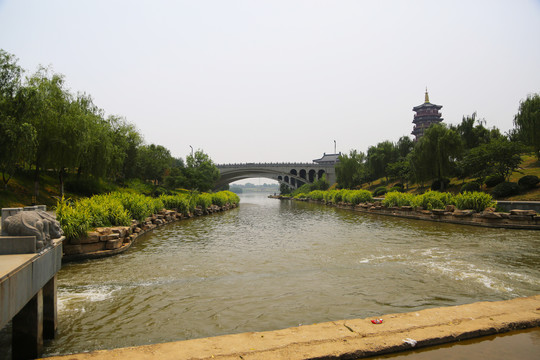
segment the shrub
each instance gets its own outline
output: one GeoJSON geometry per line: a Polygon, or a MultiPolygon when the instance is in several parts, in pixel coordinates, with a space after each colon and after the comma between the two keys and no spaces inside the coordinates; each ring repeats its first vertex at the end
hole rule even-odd
{"type": "Polygon", "coordinates": [[[355,205],[366,202],[372,201],[372,197],[371,192],[370,192],[366,190],[345,190],[344,193],[343,198],[345,202],[350,203],[355,205]]]}
{"type": "Polygon", "coordinates": [[[373,196],[379,196],[383,195],[387,193],[387,191],[386,187],[382,186],[378,187],[373,191],[373,196]]]}
{"type": "Polygon", "coordinates": [[[538,177],[539,176],[531,175],[527,175],[522,177],[518,180],[518,185],[521,187],[525,189],[531,189],[535,187],[540,181],[538,177]]]}
{"type": "Polygon", "coordinates": [[[443,189],[447,189],[450,183],[450,179],[446,178],[442,178],[444,179],[438,179],[432,182],[431,186],[431,190],[436,191],[442,190],[443,189]]]}
{"type": "Polygon", "coordinates": [[[131,218],[141,222],[148,217],[154,213],[154,209],[152,199],[146,196],[139,194],[128,192],[122,191],[124,192],[118,192],[112,193],[109,195],[117,199],[121,202],[123,207],[131,214],[131,218]]]}
{"type": "Polygon", "coordinates": [[[239,204],[240,200],[239,196],[236,194],[230,191],[223,191],[220,193],[224,193],[227,197],[228,200],[226,201],[230,204],[239,204]]]}
{"type": "Polygon", "coordinates": [[[324,198],[325,202],[330,203],[334,203],[335,198],[335,194],[340,191],[338,190],[329,190],[324,193],[324,198]]]}
{"type": "Polygon", "coordinates": [[[397,183],[395,184],[394,184],[393,188],[396,187],[400,187],[398,188],[404,189],[404,184],[402,183],[397,183]]]}
{"type": "Polygon", "coordinates": [[[464,210],[468,209],[473,210],[480,212],[484,210],[489,207],[495,207],[496,203],[493,201],[492,196],[486,193],[482,192],[465,192],[455,196],[455,204],[458,209],[464,210]]]}
{"type": "Polygon", "coordinates": [[[481,185],[477,182],[473,182],[475,181],[471,182],[470,182],[463,185],[460,190],[460,193],[469,192],[476,192],[481,190],[481,185]]]}
{"type": "Polygon", "coordinates": [[[163,195],[158,198],[162,201],[164,209],[174,210],[174,209],[180,213],[185,214],[189,211],[189,195],[179,194],[177,195],[163,195]]]}
{"type": "Polygon", "coordinates": [[[313,200],[319,201],[324,200],[324,196],[325,192],[321,190],[314,190],[308,194],[308,197],[313,200]]]}
{"type": "Polygon", "coordinates": [[[505,179],[503,176],[496,174],[498,175],[492,175],[487,177],[485,181],[486,186],[489,187],[493,187],[505,181],[505,179]]]}
{"type": "Polygon", "coordinates": [[[391,191],[393,192],[388,192],[385,196],[384,200],[382,202],[383,206],[387,207],[391,207],[398,206],[396,207],[405,206],[415,206],[415,199],[418,196],[408,193],[403,193],[396,191],[391,191]]]}
{"type": "Polygon", "coordinates": [[[59,222],[62,229],[67,240],[82,238],[90,229],[90,219],[88,213],[83,209],[76,209],[68,202],[70,201],[63,198],[57,202],[56,211],[56,218],[59,222]]]}
{"type": "Polygon", "coordinates": [[[296,195],[292,198],[297,199],[303,199],[307,198],[307,194],[303,193],[300,193],[296,195]]]}
{"type": "Polygon", "coordinates": [[[108,193],[107,195],[97,195],[90,198],[85,198],[81,199],[75,203],[75,209],[79,211],[84,211],[88,213],[91,227],[124,226],[130,225],[132,217],[128,210],[125,209],[121,201],[108,193]]]}
{"type": "Polygon", "coordinates": [[[201,209],[206,209],[212,205],[212,198],[211,194],[206,193],[202,193],[197,196],[196,201],[197,206],[201,206],[203,208],[201,209]]]}
{"type": "Polygon", "coordinates": [[[333,195],[333,203],[338,203],[343,201],[344,190],[336,190],[333,195]]]}
{"type": "Polygon", "coordinates": [[[519,186],[517,183],[509,182],[502,182],[494,187],[491,193],[496,198],[502,198],[511,196],[519,194],[519,190],[520,190],[519,186]]]}
{"type": "Polygon", "coordinates": [[[444,192],[431,191],[427,191],[427,192],[415,199],[415,206],[421,206],[428,210],[435,209],[442,209],[447,205],[454,204],[454,198],[452,194],[444,192]]]}
{"type": "Polygon", "coordinates": [[[404,191],[403,187],[395,186],[391,188],[390,187],[389,192],[402,192],[404,191]]]}

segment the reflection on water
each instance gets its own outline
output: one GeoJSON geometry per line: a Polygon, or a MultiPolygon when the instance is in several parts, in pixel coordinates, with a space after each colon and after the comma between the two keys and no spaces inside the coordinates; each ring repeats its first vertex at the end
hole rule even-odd
{"type": "Polygon", "coordinates": [[[371,360],[396,359],[403,360],[430,360],[434,359],[457,360],[481,359],[500,360],[514,359],[525,360],[538,360],[540,352],[540,329],[536,328],[526,330],[513,332],[494,336],[489,336],[476,339],[467,340],[435,347],[407,351],[400,353],[381,356],[370,357],[371,360]]]}
{"type": "Polygon", "coordinates": [[[243,195],[240,208],[220,214],[175,223],[145,235],[126,253],[115,257],[65,265],[59,273],[59,335],[47,348],[47,354],[59,354],[187,339],[250,331],[262,331],[333,320],[364,317],[489,300],[501,300],[540,293],[539,245],[540,238],[537,232],[493,229],[418,221],[364,214],[306,203],[273,200],[257,195],[243,195]]]}

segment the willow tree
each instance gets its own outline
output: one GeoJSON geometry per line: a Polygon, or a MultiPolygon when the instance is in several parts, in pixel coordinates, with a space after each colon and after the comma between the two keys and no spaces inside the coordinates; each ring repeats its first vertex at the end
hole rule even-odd
{"type": "Polygon", "coordinates": [[[17,168],[28,161],[32,157],[35,145],[36,132],[34,127],[23,119],[24,108],[21,93],[21,76],[23,72],[22,68],[17,64],[17,58],[1,49],[0,50],[0,170],[5,189],[7,189],[7,185],[17,168]]]}
{"type": "Polygon", "coordinates": [[[412,157],[412,169],[415,173],[417,180],[423,181],[429,179],[433,179],[442,180],[451,175],[454,169],[456,161],[462,152],[462,142],[457,132],[452,129],[447,128],[444,124],[434,124],[429,127],[416,145],[412,157]]]}
{"type": "Polygon", "coordinates": [[[528,96],[526,100],[520,102],[518,113],[514,116],[514,124],[517,130],[519,138],[527,145],[531,146],[535,152],[536,156],[540,161],[540,94],[534,94],[528,96]]]}

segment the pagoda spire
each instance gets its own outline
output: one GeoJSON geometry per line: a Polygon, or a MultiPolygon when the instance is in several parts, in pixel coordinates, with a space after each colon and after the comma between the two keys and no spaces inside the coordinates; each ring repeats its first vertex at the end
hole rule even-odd
{"type": "Polygon", "coordinates": [[[429,97],[427,88],[426,86],[425,99],[425,103],[429,103],[429,97]]]}

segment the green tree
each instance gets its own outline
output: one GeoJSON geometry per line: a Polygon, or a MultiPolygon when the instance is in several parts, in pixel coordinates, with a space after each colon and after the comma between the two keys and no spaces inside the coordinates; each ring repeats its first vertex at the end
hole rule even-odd
{"type": "Polygon", "coordinates": [[[190,189],[201,191],[209,191],[213,189],[216,182],[219,178],[220,175],[219,170],[215,165],[209,156],[199,149],[192,155],[188,155],[186,158],[186,162],[185,175],[190,189]]]}
{"type": "Polygon", "coordinates": [[[23,120],[21,109],[22,100],[21,93],[21,77],[23,70],[17,63],[16,57],[0,49],[0,170],[5,190],[8,183],[18,167],[32,158],[35,147],[36,132],[34,127],[23,120]]]}
{"type": "Polygon", "coordinates": [[[483,180],[489,175],[495,173],[507,179],[508,179],[512,172],[516,170],[522,162],[520,154],[522,150],[522,146],[518,143],[510,141],[504,137],[495,139],[486,144],[483,144],[475,148],[471,149],[462,161],[462,165],[466,172],[470,176],[478,177],[483,180]]]}
{"type": "Polygon", "coordinates": [[[53,168],[60,171],[60,180],[62,180],[64,164],[69,163],[73,158],[71,154],[73,146],[77,146],[76,139],[71,138],[73,127],[75,123],[68,112],[70,100],[70,95],[64,88],[64,77],[59,74],[51,74],[49,69],[41,67],[38,71],[29,78],[24,93],[27,109],[25,113],[29,121],[37,131],[37,147],[33,163],[35,167],[35,175],[34,180],[35,186],[34,193],[37,198],[39,194],[39,175],[42,168],[53,168]]]}
{"type": "Polygon", "coordinates": [[[452,129],[447,128],[444,124],[434,124],[429,127],[416,145],[411,160],[411,168],[414,173],[416,179],[422,182],[429,179],[435,179],[442,180],[451,175],[454,169],[456,161],[462,152],[462,145],[461,140],[457,132],[452,129]]]}
{"type": "Polygon", "coordinates": [[[343,154],[339,156],[339,162],[335,165],[336,176],[337,182],[341,188],[354,188],[362,183],[363,172],[365,171],[365,154],[361,152],[357,152],[356,150],[350,150],[349,155],[343,154]]]}
{"type": "Polygon", "coordinates": [[[540,94],[528,95],[526,100],[520,102],[518,113],[514,116],[514,125],[517,130],[519,138],[527,145],[532,147],[538,159],[540,160],[540,94]]]}
{"type": "Polygon", "coordinates": [[[162,181],[167,171],[170,167],[172,161],[172,157],[169,150],[160,145],[150,144],[152,145],[145,145],[140,147],[138,154],[138,160],[137,165],[140,175],[143,180],[151,180],[157,184],[162,181]]]}
{"type": "Polygon", "coordinates": [[[398,160],[399,154],[398,148],[390,141],[384,141],[379,143],[375,146],[371,146],[368,150],[367,155],[367,165],[370,171],[374,178],[386,177],[388,182],[388,174],[386,173],[386,169],[389,164],[398,160]]]}

